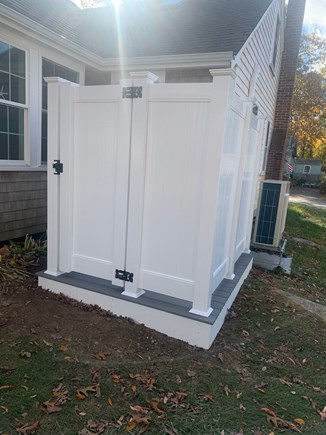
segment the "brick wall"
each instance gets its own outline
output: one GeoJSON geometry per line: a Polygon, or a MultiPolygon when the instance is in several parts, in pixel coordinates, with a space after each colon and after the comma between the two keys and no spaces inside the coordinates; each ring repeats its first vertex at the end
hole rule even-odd
{"type": "Polygon", "coordinates": [[[288,126],[290,118],[293,91],[301,34],[303,18],[306,0],[289,0],[287,11],[286,23],[284,39],[284,49],[282,59],[278,92],[275,111],[274,126],[272,134],[266,170],[266,179],[282,180],[283,176],[287,138],[288,126]]]}

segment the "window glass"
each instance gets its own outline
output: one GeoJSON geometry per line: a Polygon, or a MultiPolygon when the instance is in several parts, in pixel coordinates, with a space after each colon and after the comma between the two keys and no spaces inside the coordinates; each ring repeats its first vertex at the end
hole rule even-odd
{"type": "Polygon", "coordinates": [[[266,170],[268,153],[269,148],[270,130],[270,123],[271,122],[267,121],[266,132],[265,140],[264,151],[263,161],[262,170],[264,171],[266,170]]]}
{"type": "Polygon", "coordinates": [[[9,72],[9,45],[0,41],[0,71],[2,71],[9,72]]]}
{"type": "Polygon", "coordinates": [[[14,47],[10,47],[10,70],[11,74],[16,75],[21,77],[25,77],[25,55],[24,51],[14,47]]]}
{"type": "Polygon", "coordinates": [[[309,165],[305,165],[304,167],[304,171],[302,172],[306,173],[310,173],[310,166],[309,165]]]}
{"type": "Polygon", "coordinates": [[[24,109],[20,108],[7,106],[0,104],[0,159],[5,160],[24,160],[24,109]]]}
{"type": "Polygon", "coordinates": [[[280,21],[279,16],[277,19],[275,35],[273,49],[272,61],[272,65],[273,71],[275,68],[277,55],[279,42],[280,26],[280,21]]]}
{"type": "Polygon", "coordinates": [[[58,64],[47,59],[42,59],[42,135],[41,154],[41,158],[42,164],[47,164],[47,110],[48,106],[47,93],[47,84],[44,79],[46,77],[59,77],[70,81],[75,83],[79,83],[79,73],[71,69],[58,64]]]}
{"type": "Polygon", "coordinates": [[[25,104],[25,52],[2,42],[0,42],[0,99],[25,104]]]}
{"type": "Polygon", "coordinates": [[[24,116],[25,108],[17,107],[14,103],[26,104],[25,77],[26,73],[25,52],[22,50],[0,41],[0,134],[0,160],[24,160],[24,116]]]}

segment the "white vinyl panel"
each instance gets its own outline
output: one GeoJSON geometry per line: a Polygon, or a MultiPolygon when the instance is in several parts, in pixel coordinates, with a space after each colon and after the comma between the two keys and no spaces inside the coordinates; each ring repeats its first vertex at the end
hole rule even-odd
{"type": "Polygon", "coordinates": [[[218,197],[218,203],[216,217],[216,227],[214,243],[213,262],[213,285],[211,290],[213,291],[225,276],[228,257],[228,252],[230,236],[232,229],[232,220],[231,218],[234,205],[237,177],[237,172],[239,164],[239,159],[241,143],[241,136],[243,119],[232,109],[227,127],[226,138],[224,143],[220,169],[220,185],[218,197]]]}
{"type": "Polygon", "coordinates": [[[107,279],[112,279],[112,271],[114,222],[116,175],[118,114],[118,102],[85,103],[75,103],[75,134],[74,149],[75,162],[74,185],[74,214],[73,237],[73,270],[107,279]],[[89,263],[90,267],[85,272],[85,265],[89,263]]]}
{"type": "Polygon", "coordinates": [[[148,289],[181,298],[191,300],[193,287],[193,279],[200,198],[203,156],[205,152],[205,135],[207,119],[208,103],[198,102],[151,102],[149,109],[149,126],[147,150],[145,196],[140,282],[140,288],[148,289]]]}
{"type": "Polygon", "coordinates": [[[251,125],[248,140],[247,148],[245,157],[245,161],[242,185],[238,224],[237,228],[236,245],[236,251],[235,262],[242,253],[244,249],[247,235],[248,221],[251,217],[249,213],[251,201],[251,194],[254,187],[254,176],[256,173],[255,168],[257,141],[258,134],[256,129],[258,125],[251,125]]]}

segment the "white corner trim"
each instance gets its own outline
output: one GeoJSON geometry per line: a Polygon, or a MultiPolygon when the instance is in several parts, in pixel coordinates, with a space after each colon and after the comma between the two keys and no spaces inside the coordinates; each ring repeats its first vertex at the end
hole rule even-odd
{"type": "Polygon", "coordinates": [[[138,78],[144,78],[149,80],[155,83],[159,78],[157,75],[149,71],[138,71],[136,72],[129,72],[130,77],[134,79],[138,78]]]}
{"type": "Polygon", "coordinates": [[[213,77],[218,76],[229,76],[233,79],[234,79],[238,76],[233,68],[219,68],[217,69],[210,69],[209,71],[210,73],[213,77]]]}
{"type": "Polygon", "coordinates": [[[225,278],[229,280],[233,280],[235,278],[235,274],[233,272],[232,274],[225,277],[225,278]]]}
{"type": "Polygon", "coordinates": [[[192,308],[189,312],[193,314],[194,314],[205,317],[209,317],[213,310],[214,309],[210,307],[206,312],[192,308]]]}
{"type": "Polygon", "coordinates": [[[71,83],[71,82],[67,80],[60,77],[53,76],[55,77],[44,77],[45,82],[48,83],[71,83]]]}
{"type": "Polygon", "coordinates": [[[59,276],[63,274],[63,272],[53,272],[49,270],[47,270],[46,269],[45,274],[52,276],[59,276]]]}

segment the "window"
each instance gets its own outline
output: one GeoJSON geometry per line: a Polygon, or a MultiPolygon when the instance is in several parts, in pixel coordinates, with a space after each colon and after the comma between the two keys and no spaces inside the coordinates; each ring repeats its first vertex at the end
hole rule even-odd
{"type": "Polygon", "coordinates": [[[269,143],[270,123],[271,122],[267,121],[266,130],[265,142],[264,147],[264,152],[262,170],[264,172],[266,170],[268,154],[269,147],[269,143]]]}
{"type": "Polygon", "coordinates": [[[303,172],[305,174],[309,174],[311,171],[311,166],[309,165],[304,165],[303,172]]]}
{"type": "Polygon", "coordinates": [[[41,149],[41,160],[42,164],[47,164],[47,111],[48,107],[47,94],[47,84],[44,79],[44,77],[58,77],[77,83],[79,82],[79,73],[71,69],[51,61],[47,59],[43,58],[42,61],[42,129],[41,138],[42,142],[41,149]]]}
{"type": "Polygon", "coordinates": [[[271,63],[271,68],[274,73],[275,70],[276,62],[278,50],[279,43],[280,29],[281,22],[279,16],[277,19],[275,34],[273,48],[271,63]]]}
{"type": "Polygon", "coordinates": [[[24,160],[24,121],[26,108],[26,104],[25,59],[25,52],[22,50],[0,41],[0,160],[13,161],[20,161],[24,160]]]}

